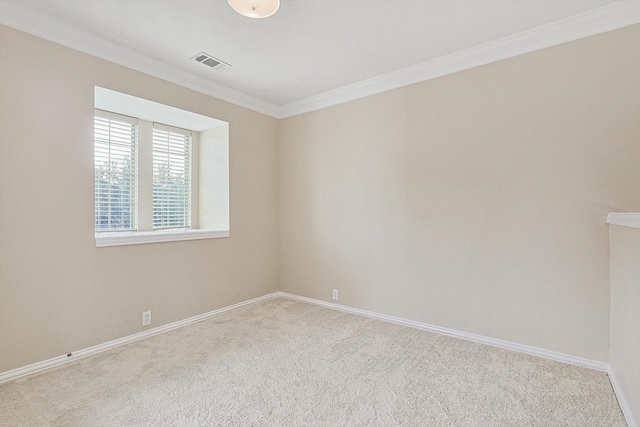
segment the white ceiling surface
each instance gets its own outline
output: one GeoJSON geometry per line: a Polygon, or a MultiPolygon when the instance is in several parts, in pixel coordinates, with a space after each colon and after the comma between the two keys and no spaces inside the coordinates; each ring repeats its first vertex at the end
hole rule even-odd
{"type": "MultiPolygon", "coordinates": [[[[206,81],[217,87],[249,95],[277,109],[385,74],[427,62],[615,3],[610,0],[489,1],[369,0],[282,0],[279,12],[271,18],[259,20],[249,19],[239,15],[223,0],[128,0],[0,0],[0,22],[10,25],[17,9],[30,19],[56,23],[58,34],[48,38],[59,41],[64,27],[77,37],[83,34],[98,47],[98,40],[121,50],[123,58],[144,58],[202,82],[206,81]],[[190,59],[201,50],[233,65],[225,70],[215,71],[190,59]]],[[[45,37],[46,25],[39,25],[39,29],[32,32],[45,37]]],[[[104,56],[96,49],[96,56],[104,56]]]]}

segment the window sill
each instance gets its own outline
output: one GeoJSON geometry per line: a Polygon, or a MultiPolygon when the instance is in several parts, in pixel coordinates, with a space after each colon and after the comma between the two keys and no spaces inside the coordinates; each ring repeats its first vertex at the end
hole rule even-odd
{"type": "Polygon", "coordinates": [[[611,225],[623,226],[627,227],[636,228],[640,229],[640,213],[608,213],[607,223],[611,225]]]}
{"type": "Polygon", "coordinates": [[[230,233],[229,230],[192,229],[186,230],[180,230],[145,231],[135,232],[108,232],[95,234],[95,247],[101,247],[128,245],[193,240],[229,237],[230,233]]]}

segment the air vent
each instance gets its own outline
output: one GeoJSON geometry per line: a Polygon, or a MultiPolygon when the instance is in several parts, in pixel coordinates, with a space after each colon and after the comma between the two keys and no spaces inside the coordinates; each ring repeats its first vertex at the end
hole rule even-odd
{"type": "Polygon", "coordinates": [[[191,58],[192,59],[211,68],[215,70],[222,70],[226,68],[231,66],[231,65],[223,61],[201,51],[200,53],[191,58]]]}

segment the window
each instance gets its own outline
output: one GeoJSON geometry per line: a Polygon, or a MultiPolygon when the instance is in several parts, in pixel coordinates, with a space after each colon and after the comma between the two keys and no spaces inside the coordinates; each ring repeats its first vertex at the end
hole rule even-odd
{"type": "Polygon", "coordinates": [[[174,129],[154,123],[153,136],[153,229],[181,228],[189,228],[191,224],[191,132],[174,129]]]}
{"type": "Polygon", "coordinates": [[[94,218],[96,246],[109,246],[222,237],[229,237],[228,127],[228,123],[215,119],[101,88],[96,87],[94,128],[95,206],[94,218]]]}
{"type": "Polygon", "coordinates": [[[137,210],[137,162],[136,158],[137,146],[137,121],[111,115],[104,112],[97,112],[94,121],[95,198],[95,231],[124,230],[136,230],[137,210]]]}

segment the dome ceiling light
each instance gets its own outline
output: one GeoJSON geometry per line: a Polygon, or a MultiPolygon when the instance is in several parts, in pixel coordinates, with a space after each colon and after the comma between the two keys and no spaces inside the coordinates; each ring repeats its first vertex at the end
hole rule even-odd
{"type": "Polygon", "coordinates": [[[228,0],[228,2],[233,9],[240,14],[246,17],[257,19],[267,18],[274,15],[278,10],[280,6],[280,0],[228,0]]]}

